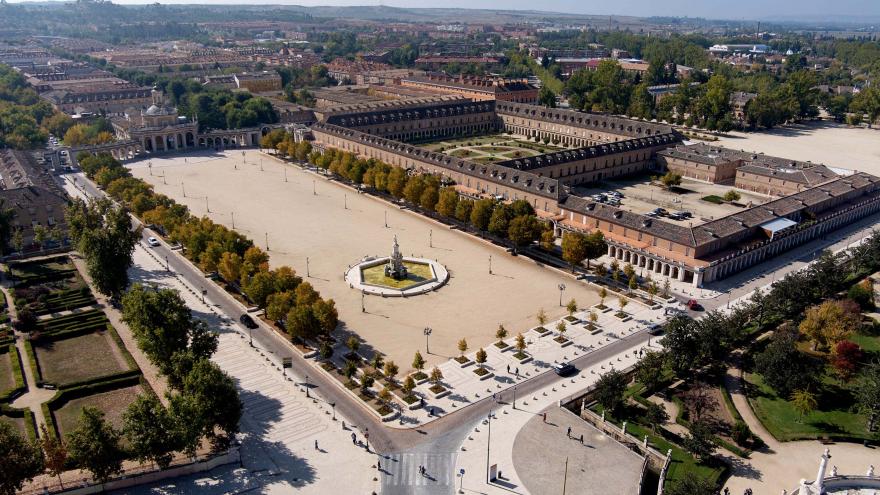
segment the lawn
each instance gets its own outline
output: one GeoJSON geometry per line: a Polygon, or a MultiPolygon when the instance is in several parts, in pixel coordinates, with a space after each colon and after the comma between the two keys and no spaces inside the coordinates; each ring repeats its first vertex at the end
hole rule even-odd
{"type": "Polygon", "coordinates": [[[15,355],[8,351],[4,351],[0,356],[0,395],[4,394],[8,391],[15,387],[15,378],[13,374],[12,359],[15,355]]]}
{"type": "MultiPolygon", "coordinates": [[[[672,457],[666,477],[667,482],[674,482],[684,477],[686,473],[690,472],[707,479],[717,484],[726,471],[726,467],[722,465],[712,465],[698,462],[692,455],[677,445],[668,440],[659,434],[652,433],[650,427],[640,423],[640,418],[633,419],[627,415],[627,433],[637,438],[648,436],[649,446],[660,452],[665,454],[668,450],[672,449],[672,457]]],[[[605,419],[620,427],[621,421],[607,414],[605,419]]],[[[602,405],[595,404],[589,408],[597,414],[602,414],[602,405]]]]}
{"type": "Polygon", "coordinates": [[[107,376],[129,370],[129,367],[107,331],[101,331],[49,342],[41,342],[34,345],[36,355],[43,381],[60,386],[100,377],[107,376]]]}
{"type": "Polygon", "coordinates": [[[14,417],[3,414],[0,414],[0,421],[12,425],[15,430],[21,435],[26,438],[28,438],[28,433],[26,425],[26,421],[24,417],[14,417]]]}
{"type": "Polygon", "coordinates": [[[407,278],[399,280],[386,276],[384,270],[386,265],[382,264],[376,265],[362,270],[363,281],[368,284],[393,288],[403,290],[421,283],[435,278],[433,270],[429,264],[404,261],[404,265],[407,269],[407,278]]]}
{"type": "Polygon", "coordinates": [[[17,283],[31,284],[44,282],[67,278],[74,274],[75,268],[68,257],[64,256],[45,260],[11,264],[11,273],[17,283]]]}
{"type": "Polygon", "coordinates": [[[105,419],[118,429],[123,423],[123,415],[128,406],[140,395],[146,392],[140,384],[122,388],[70,400],[60,408],[52,412],[57,426],[62,437],[75,428],[83,407],[95,407],[105,413],[105,419]]]}
{"type": "Polygon", "coordinates": [[[754,411],[767,430],[779,441],[787,441],[828,437],[835,438],[866,439],[873,437],[866,430],[866,416],[854,412],[855,400],[850,390],[835,378],[827,374],[823,378],[824,389],[818,401],[819,405],[818,409],[801,418],[791,402],[777,396],[758,374],[748,373],[744,375],[751,387],[749,401],[754,411]]]}

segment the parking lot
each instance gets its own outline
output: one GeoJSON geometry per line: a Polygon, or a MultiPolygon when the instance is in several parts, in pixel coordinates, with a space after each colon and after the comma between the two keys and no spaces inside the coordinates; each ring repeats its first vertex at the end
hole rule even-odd
{"type": "Polygon", "coordinates": [[[659,208],[665,209],[668,213],[687,212],[692,213],[692,218],[684,218],[679,222],[687,222],[691,225],[696,225],[741,211],[744,206],[762,204],[772,198],[740,190],[736,190],[741,196],[738,206],[729,203],[717,204],[700,199],[706,196],[713,195],[721,197],[734,187],[730,186],[710,184],[683,178],[680,186],[670,191],[663,187],[651,184],[649,176],[643,175],[617,180],[607,180],[593,187],[574,187],[572,192],[584,198],[605,193],[606,197],[617,193],[621,195],[617,205],[613,200],[605,202],[636,213],[645,214],[659,208]]]}

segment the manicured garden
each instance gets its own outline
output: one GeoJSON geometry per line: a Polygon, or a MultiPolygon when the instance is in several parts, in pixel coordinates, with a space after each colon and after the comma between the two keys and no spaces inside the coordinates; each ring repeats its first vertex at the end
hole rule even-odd
{"type": "Polygon", "coordinates": [[[62,436],[74,430],[84,407],[93,407],[103,412],[106,420],[116,428],[121,428],[123,424],[123,415],[127,408],[139,395],[152,392],[145,386],[138,384],[126,386],[121,387],[72,399],[60,405],[53,405],[51,409],[57,428],[62,436]]]}
{"type": "Polygon", "coordinates": [[[58,386],[62,386],[118,374],[132,369],[123,356],[121,351],[109,333],[115,330],[109,329],[55,340],[47,338],[41,339],[33,344],[39,375],[43,381],[58,386]]]}

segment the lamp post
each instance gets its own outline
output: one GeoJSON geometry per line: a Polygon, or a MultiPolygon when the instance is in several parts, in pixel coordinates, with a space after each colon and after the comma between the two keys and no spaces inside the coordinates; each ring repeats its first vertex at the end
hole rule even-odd
{"type": "Polygon", "coordinates": [[[234,216],[234,212],[235,211],[231,212],[231,215],[232,229],[235,230],[234,216]]]}
{"type": "Polygon", "coordinates": [[[516,384],[513,388],[513,396],[512,407],[515,411],[516,407],[516,384]]]}
{"type": "Polygon", "coordinates": [[[313,195],[316,195],[316,182],[317,181],[313,180],[313,195]]]}
{"type": "Polygon", "coordinates": [[[566,288],[565,284],[561,282],[558,286],[559,292],[560,290],[559,303],[560,308],[562,305],[563,293],[566,288]]]}
{"type": "Polygon", "coordinates": [[[489,264],[489,274],[492,274],[492,257],[490,254],[488,258],[489,264]]]}
{"type": "Polygon", "coordinates": [[[388,228],[387,211],[387,209],[384,213],[384,224],[385,228],[388,228]]]}
{"type": "Polygon", "coordinates": [[[286,170],[287,171],[286,167],[283,168],[284,172],[284,181],[287,182],[288,182],[287,174],[286,170]]]}
{"type": "Polygon", "coordinates": [[[365,292],[363,289],[361,292],[361,302],[362,312],[365,312],[365,292]]]}
{"type": "Polygon", "coordinates": [[[268,232],[265,232],[265,238],[266,250],[267,252],[270,251],[268,240],[268,232]]]}
{"type": "Polygon", "coordinates": [[[429,229],[429,247],[433,248],[432,239],[433,229],[429,229]]]}
{"type": "Polygon", "coordinates": [[[344,194],[344,209],[348,210],[347,209],[347,194],[344,194]]]}
{"type": "Polygon", "coordinates": [[[182,193],[184,198],[186,197],[184,182],[181,182],[182,193]]]}
{"type": "Polygon", "coordinates": [[[490,455],[491,433],[492,409],[491,408],[487,417],[488,427],[487,447],[486,458],[486,474],[487,484],[491,480],[489,479],[490,475],[489,468],[490,470],[490,455]]]}
{"type": "Polygon", "coordinates": [[[309,261],[309,257],[306,257],[306,266],[307,278],[310,277],[309,261]]]}
{"type": "Polygon", "coordinates": [[[335,402],[331,403],[330,404],[330,405],[333,411],[333,418],[332,418],[335,422],[336,418],[335,413],[335,406],[336,406],[335,402]]]}
{"type": "Polygon", "coordinates": [[[209,214],[211,211],[209,205],[209,200],[207,194],[205,198],[206,206],[206,210],[209,214]]]}
{"type": "Polygon", "coordinates": [[[305,382],[306,394],[307,398],[310,398],[309,385],[309,377],[307,373],[305,376],[305,382]]]}
{"type": "Polygon", "coordinates": [[[153,175],[152,170],[152,161],[149,161],[148,164],[150,176],[152,176],[153,175]]]}
{"type": "Polygon", "coordinates": [[[423,331],[423,333],[426,337],[426,353],[430,355],[429,344],[429,337],[432,333],[432,329],[429,327],[425,327],[423,331]]]}

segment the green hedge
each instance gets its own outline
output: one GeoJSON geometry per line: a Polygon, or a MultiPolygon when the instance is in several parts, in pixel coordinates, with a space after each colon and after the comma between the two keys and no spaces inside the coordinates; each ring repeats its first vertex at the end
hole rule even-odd
{"type": "Polygon", "coordinates": [[[43,382],[42,374],[38,364],[32,344],[29,340],[25,340],[25,348],[28,360],[35,378],[37,381],[37,386],[41,385],[43,382]]]}
{"type": "Polygon", "coordinates": [[[23,418],[25,423],[25,427],[28,435],[31,441],[37,441],[35,416],[30,409],[17,409],[5,404],[0,403],[0,415],[15,418],[23,418]]]}
{"type": "Polygon", "coordinates": [[[59,409],[71,400],[130,386],[142,384],[142,376],[139,370],[105,377],[101,377],[72,384],[61,389],[48,401],[41,405],[49,430],[58,438],[60,433],[54,420],[53,411],[59,409]]]}
{"type": "Polygon", "coordinates": [[[722,204],[724,203],[724,199],[716,195],[708,195],[701,198],[704,201],[709,202],[715,204],[722,204]]]}

